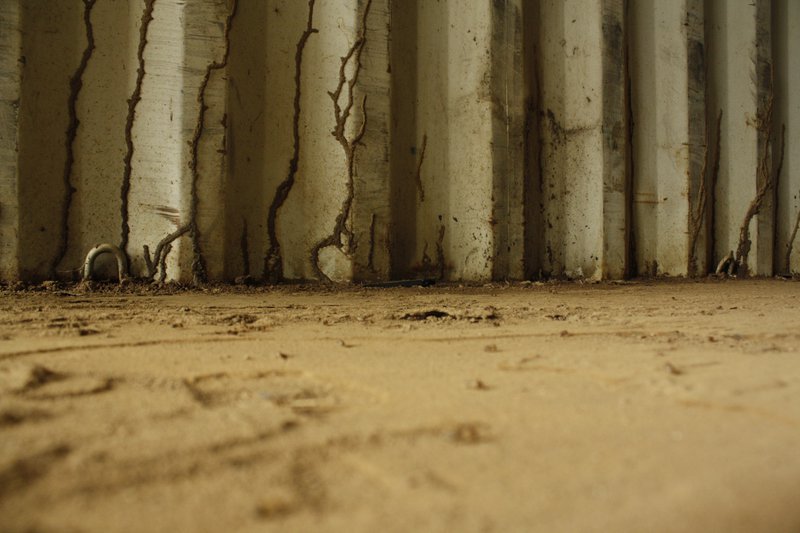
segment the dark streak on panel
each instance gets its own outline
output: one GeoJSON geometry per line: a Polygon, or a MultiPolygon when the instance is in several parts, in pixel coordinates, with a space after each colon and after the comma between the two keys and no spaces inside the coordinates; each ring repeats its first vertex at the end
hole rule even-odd
{"type": "Polygon", "coordinates": [[[153,18],[155,0],[145,0],[145,5],[141,20],[139,40],[137,51],[138,66],[137,71],[137,76],[134,89],[128,102],[128,109],[125,128],[125,139],[127,151],[124,157],[124,170],[120,194],[121,198],[121,217],[122,221],[120,247],[127,254],[127,248],[130,230],[129,221],[129,194],[131,185],[132,163],[134,148],[132,133],[135,120],[137,106],[141,99],[142,86],[145,75],[145,63],[144,54],[147,43],[147,37],[149,26],[153,18]]]}
{"type": "Polygon", "coordinates": [[[716,178],[719,168],[722,110],[720,110],[717,117],[713,152],[709,152],[710,141],[707,130],[705,146],[705,151],[701,173],[697,204],[694,212],[691,216],[690,227],[690,236],[688,266],[688,275],[693,277],[698,275],[696,248],[701,229],[708,217],[709,191],[713,191],[716,183],[716,178]],[[709,167],[712,173],[709,177],[709,167]]]}
{"type": "Polygon", "coordinates": [[[523,263],[523,276],[528,280],[531,276],[533,260],[532,261],[533,230],[534,220],[531,207],[533,200],[531,193],[533,180],[532,171],[532,152],[533,132],[536,109],[536,102],[532,96],[528,96],[525,101],[525,106],[523,126],[523,207],[524,216],[523,235],[524,248],[523,263]]]}
{"type": "Polygon", "coordinates": [[[717,129],[713,130],[712,112],[713,107],[709,99],[710,61],[707,57],[707,37],[704,32],[707,21],[702,0],[689,0],[686,5],[684,24],[687,30],[688,111],[689,174],[688,179],[688,219],[689,237],[687,259],[687,276],[692,277],[707,274],[713,261],[713,253],[710,253],[712,240],[713,195],[719,167],[721,133],[721,109],[717,114],[717,129]]]}
{"type": "Polygon", "coordinates": [[[293,153],[289,163],[287,177],[279,184],[268,212],[267,228],[270,245],[264,260],[264,277],[270,283],[277,283],[283,280],[283,273],[281,249],[276,230],[277,216],[280,209],[286,200],[294,184],[299,164],[301,146],[300,141],[301,91],[302,67],[302,61],[304,49],[309,38],[318,31],[313,25],[313,16],[315,4],[315,0],[309,0],[308,4],[309,8],[306,27],[297,44],[295,56],[295,65],[294,84],[295,82],[293,125],[293,153]]]}
{"type": "Polygon", "coordinates": [[[97,0],[83,0],[84,8],[83,16],[87,45],[83,52],[80,63],[70,80],[70,92],[68,100],[68,112],[69,120],[65,139],[66,157],[63,174],[64,192],[64,197],[62,205],[61,228],[61,237],[58,250],[51,265],[50,276],[55,278],[57,268],[64,258],[67,252],[69,240],[69,217],[73,193],[76,191],[71,182],[72,169],[75,161],[74,144],[77,137],[77,133],[80,122],[77,115],[77,103],[83,84],[83,77],[95,48],[94,34],[91,19],[91,12],[97,0]]]}
{"type": "Polygon", "coordinates": [[[415,176],[415,180],[419,194],[419,198],[420,202],[424,202],[425,194],[422,179],[422,168],[424,161],[427,144],[427,134],[423,134],[422,145],[420,149],[420,155],[417,166],[415,176]]]}
{"type": "Polygon", "coordinates": [[[601,249],[603,254],[595,268],[604,280],[610,277],[625,277],[629,269],[631,220],[627,218],[630,194],[628,166],[629,136],[626,130],[629,126],[626,115],[626,94],[627,58],[626,47],[629,31],[625,26],[624,16],[625,2],[621,0],[603,0],[601,8],[603,45],[602,59],[603,159],[603,188],[602,201],[604,226],[601,249]],[[621,232],[617,229],[620,225],[619,221],[608,219],[607,211],[610,206],[621,211],[621,232]],[[609,258],[611,249],[621,240],[622,244],[619,254],[609,258]]]}
{"type": "MultiPolygon", "coordinates": [[[[542,45],[540,40],[541,20],[537,11],[535,27],[538,34],[533,45],[533,73],[535,77],[533,87],[535,102],[531,104],[531,121],[536,121],[530,125],[537,152],[536,159],[536,201],[539,205],[536,219],[539,224],[537,234],[540,240],[536,244],[535,255],[538,267],[536,277],[540,279],[550,276],[553,269],[554,260],[552,248],[550,243],[551,233],[545,228],[545,224],[552,227],[546,219],[545,210],[544,184],[545,178],[545,144],[542,132],[543,124],[546,117],[542,108],[543,95],[542,86],[543,70],[542,45]],[[544,263],[542,251],[547,259],[548,272],[544,272],[542,267],[544,263]],[[545,250],[541,249],[544,244],[545,250]]],[[[526,226],[531,225],[531,220],[528,220],[526,226]]],[[[531,227],[529,234],[534,233],[531,227]]],[[[527,237],[525,242],[530,242],[527,237]]],[[[532,253],[529,257],[534,257],[532,253]]]]}
{"type": "Polygon", "coordinates": [[[444,248],[443,244],[446,230],[444,224],[441,224],[439,230],[438,237],[436,245],[437,261],[438,271],[438,277],[439,281],[444,280],[446,271],[445,257],[444,248]]]}
{"type": "Polygon", "coordinates": [[[376,270],[374,264],[375,241],[375,237],[376,215],[373,213],[371,217],[370,229],[369,231],[370,239],[369,244],[368,261],[367,266],[369,271],[375,274],[376,270]]]}
{"type": "MultiPolygon", "coordinates": [[[[781,134],[781,142],[780,153],[773,180],[773,185],[775,189],[777,189],[783,167],[785,156],[786,126],[782,123],[781,134]]],[[[798,217],[787,245],[787,253],[784,268],[784,273],[789,274],[791,273],[790,262],[791,264],[791,256],[793,245],[798,229],[798,224],[800,224],[800,213],[798,217]]]]}
{"type": "Polygon", "coordinates": [[[242,258],[243,270],[243,276],[250,276],[249,244],[248,225],[246,217],[242,217],[242,230],[240,244],[242,258]]]}
{"type": "Polygon", "coordinates": [[[633,96],[633,83],[631,73],[631,60],[632,32],[627,30],[632,24],[630,12],[631,0],[626,0],[623,7],[625,28],[624,35],[624,61],[623,65],[625,86],[624,91],[624,96],[627,130],[625,168],[625,230],[624,237],[626,244],[623,274],[625,278],[631,278],[638,275],[638,267],[636,253],[636,235],[634,229],[635,222],[634,217],[634,207],[635,157],[634,143],[635,123],[633,96]]]}

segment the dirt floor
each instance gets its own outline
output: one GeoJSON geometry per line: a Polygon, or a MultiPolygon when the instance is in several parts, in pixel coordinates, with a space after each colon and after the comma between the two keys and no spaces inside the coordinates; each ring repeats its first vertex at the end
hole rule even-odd
{"type": "Polygon", "coordinates": [[[700,283],[533,284],[463,288],[348,289],[340,292],[294,287],[160,294],[135,288],[100,293],[54,286],[0,294],[0,531],[188,531],[501,531],[798,532],[800,521],[800,283],[785,281],[709,281],[700,283]]]}

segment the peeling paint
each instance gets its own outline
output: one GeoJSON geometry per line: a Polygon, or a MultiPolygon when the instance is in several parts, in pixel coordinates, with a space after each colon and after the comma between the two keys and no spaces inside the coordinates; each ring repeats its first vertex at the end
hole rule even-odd
{"type": "Polygon", "coordinates": [[[82,54],[80,62],[70,80],[70,92],[68,100],[68,108],[69,120],[65,136],[66,157],[63,174],[64,194],[62,205],[61,228],[61,237],[56,255],[51,265],[50,277],[55,278],[57,269],[67,253],[70,234],[69,218],[73,195],[76,191],[72,182],[73,167],[75,160],[75,154],[74,147],[80,122],[77,113],[77,104],[83,84],[83,77],[95,48],[94,32],[91,17],[96,0],[83,0],[83,18],[86,40],[86,46],[82,54]]]}

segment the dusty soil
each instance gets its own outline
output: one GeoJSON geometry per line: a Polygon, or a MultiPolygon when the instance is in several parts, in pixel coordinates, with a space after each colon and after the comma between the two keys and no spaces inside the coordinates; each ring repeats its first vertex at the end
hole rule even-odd
{"type": "Polygon", "coordinates": [[[293,289],[168,294],[86,293],[77,288],[0,294],[0,530],[5,531],[648,531],[800,531],[800,283],[781,281],[607,284],[603,285],[524,285],[471,288],[351,289],[339,292],[293,289]]]}

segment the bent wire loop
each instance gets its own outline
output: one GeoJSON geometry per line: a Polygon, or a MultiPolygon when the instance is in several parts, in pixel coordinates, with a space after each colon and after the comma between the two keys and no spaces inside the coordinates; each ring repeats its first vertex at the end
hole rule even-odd
{"type": "Polygon", "coordinates": [[[117,246],[109,243],[104,243],[97,245],[89,251],[85,259],[83,277],[84,281],[91,280],[93,276],[93,271],[94,263],[97,257],[105,253],[112,253],[116,258],[118,269],[118,276],[120,283],[128,277],[128,262],[126,254],[117,246]]]}

